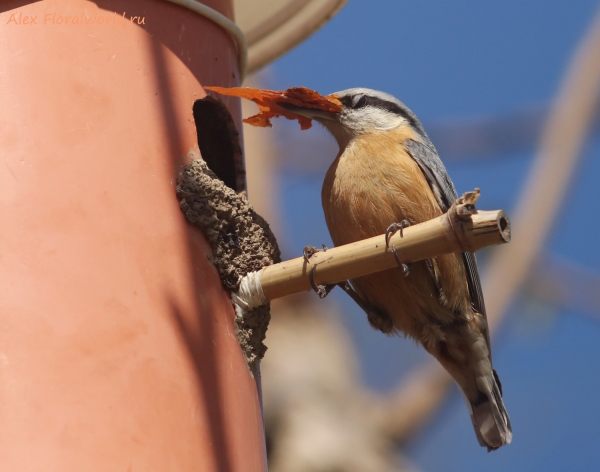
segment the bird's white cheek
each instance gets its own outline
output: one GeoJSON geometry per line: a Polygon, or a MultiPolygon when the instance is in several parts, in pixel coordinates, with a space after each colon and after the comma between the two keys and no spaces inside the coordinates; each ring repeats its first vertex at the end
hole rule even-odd
{"type": "Polygon", "coordinates": [[[376,130],[381,131],[387,131],[398,127],[406,123],[406,121],[403,117],[391,114],[392,113],[384,113],[378,110],[373,119],[373,123],[376,130]]]}
{"type": "Polygon", "coordinates": [[[346,123],[347,127],[353,129],[357,132],[362,133],[366,133],[376,131],[388,131],[406,123],[406,119],[393,113],[373,107],[368,107],[360,110],[360,112],[356,111],[349,113],[346,119],[346,123]]]}

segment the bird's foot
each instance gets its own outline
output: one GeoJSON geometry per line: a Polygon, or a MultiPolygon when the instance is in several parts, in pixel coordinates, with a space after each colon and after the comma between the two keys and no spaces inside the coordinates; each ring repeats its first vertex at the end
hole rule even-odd
{"type": "MultiPolygon", "coordinates": [[[[386,248],[390,248],[389,243],[390,239],[396,232],[400,231],[400,236],[403,237],[403,230],[411,225],[408,220],[403,220],[398,223],[393,223],[386,229],[385,236],[386,244],[386,248]]],[[[395,259],[398,265],[402,270],[405,277],[409,275],[410,271],[411,264],[406,264],[401,262],[398,256],[394,245],[392,243],[391,249],[395,259]]]]}
{"type": "MultiPolygon", "coordinates": [[[[318,285],[315,281],[314,274],[317,264],[314,264],[311,268],[309,274],[309,278],[312,289],[314,290],[321,299],[326,297],[329,293],[335,286],[335,284],[331,285],[318,285]]],[[[323,250],[319,249],[311,245],[306,246],[303,251],[304,261],[308,264],[310,259],[315,253],[323,251],[327,251],[328,248],[323,244],[323,250]]]]}
{"type": "Polygon", "coordinates": [[[309,274],[309,278],[312,289],[314,290],[321,299],[325,298],[329,293],[335,286],[335,284],[327,285],[317,285],[314,278],[314,274],[317,264],[314,264],[310,270],[309,274]]]}
{"type": "Polygon", "coordinates": [[[410,222],[406,219],[399,222],[400,223],[395,222],[389,225],[385,233],[386,247],[389,248],[389,240],[396,232],[400,231],[400,236],[403,237],[403,230],[410,226],[410,222]]]}
{"type": "Polygon", "coordinates": [[[360,297],[357,292],[353,289],[347,281],[336,284],[339,286],[364,310],[372,327],[381,331],[386,334],[392,333],[393,329],[393,322],[388,313],[372,305],[360,297]]]}

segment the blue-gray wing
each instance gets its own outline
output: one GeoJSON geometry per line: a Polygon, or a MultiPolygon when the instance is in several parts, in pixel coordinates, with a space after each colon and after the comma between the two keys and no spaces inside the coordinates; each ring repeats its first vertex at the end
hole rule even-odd
{"type": "MultiPolygon", "coordinates": [[[[448,174],[444,165],[440,159],[435,148],[431,142],[423,143],[412,140],[406,140],[403,144],[411,156],[419,166],[430,186],[443,212],[446,212],[458,197],[454,186],[448,174]]],[[[471,301],[476,311],[487,318],[476,258],[474,253],[466,252],[462,252],[462,258],[465,266],[469,290],[471,301]]],[[[490,346],[489,333],[486,329],[486,338],[490,346]]]]}

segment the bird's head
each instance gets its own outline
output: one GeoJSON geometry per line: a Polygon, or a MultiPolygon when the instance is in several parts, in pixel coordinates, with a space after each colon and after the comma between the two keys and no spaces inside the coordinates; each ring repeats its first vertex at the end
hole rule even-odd
{"type": "Polygon", "coordinates": [[[287,104],[281,104],[282,107],[301,115],[315,120],[327,128],[336,139],[342,150],[351,140],[362,135],[377,132],[385,132],[403,126],[409,126],[425,138],[426,135],[420,122],[414,113],[403,103],[391,95],[383,92],[365,88],[352,88],[331,94],[341,102],[342,110],[338,113],[312,108],[305,108],[287,104]]]}

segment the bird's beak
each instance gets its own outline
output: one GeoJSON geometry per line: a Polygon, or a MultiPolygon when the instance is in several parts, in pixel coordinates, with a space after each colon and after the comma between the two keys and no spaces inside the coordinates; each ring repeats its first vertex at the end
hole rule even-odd
{"type": "Polygon", "coordinates": [[[293,105],[286,103],[282,103],[278,102],[277,104],[281,107],[299,115],[322,122],[323,121],[339,121],[339,113],[335,112],[327,111],[316,108],[309,108],[301,107],[293,105]]]}

